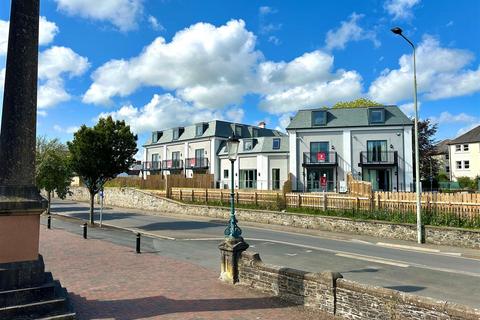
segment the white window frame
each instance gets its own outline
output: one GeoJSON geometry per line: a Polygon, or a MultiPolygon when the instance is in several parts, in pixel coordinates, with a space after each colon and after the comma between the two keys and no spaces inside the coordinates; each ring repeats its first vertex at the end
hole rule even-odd
{"type": "Polygon", "coordinates": [[[456,161],[456,169],[462,169],[462,161],[456,161]]]}
{"type": "Polygon", "coordinates": [[[455,151],[457,152],[461,151],[461,146],[462,145],[458,144],[456,145],[455,146],[455,151]]]}
{"type": "Polygon", "coordinates": [[[469,144],[463,144],[463,151],[469,151],[469,144]]]}
{"type": "Polygon", "coordinates": [[[466,169],[470,169],[470,165],[469,160],[464,160],[463,163],[463,168],[466,169]]]}

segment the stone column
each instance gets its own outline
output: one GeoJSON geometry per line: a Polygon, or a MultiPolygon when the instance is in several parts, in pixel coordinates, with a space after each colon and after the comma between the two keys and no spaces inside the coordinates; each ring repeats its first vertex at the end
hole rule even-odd
{"type": "Polygon", "coordinates": [[[238,264],[239,258],[242,252],[249,248],[249,246],[240,236],[239,238],[226,238],[219,246],[221,254],[221,269],[220,280],[227,283],[234,284],[239,281],[238,276],[238,264]]]}
{"type": "Polygon", "coordinates": [[[46,207],[46,202],[40,195],[35,186],[35,163],[36,129],[38,62],[39,6],[39,0],[12,0],[5,83],[4,98],[0,136],[0,263],[38,260],[39,216],[46,207]]]}

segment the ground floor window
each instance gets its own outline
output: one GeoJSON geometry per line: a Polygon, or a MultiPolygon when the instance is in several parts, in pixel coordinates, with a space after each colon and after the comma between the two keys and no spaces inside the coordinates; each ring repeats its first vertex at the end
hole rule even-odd
{"type": "Polygon", "coordinates": [[[255,189],[257,186],[257,170],[255,169],[249,169],[247,170],[240,170],[240,174],[239,187],[241,189],[255,189]]]}
{"type": "Polygon", "coordinates": [[[306,173],[307,191],[312,192],[320,192],[325,189],[321,186],[321,176],[326,175],[327,184],[325,191],[329,192],[334,191],[335,187],[334,168],[308,168],[306,173]]]}
{"type": "Polygon", "coordinates": [[[391,169],[363,169],[362,176],[363,174],[363,180],[371,182],[373,191],[392,191],[392,177],[391,173],[392,173],[391,169]]]}

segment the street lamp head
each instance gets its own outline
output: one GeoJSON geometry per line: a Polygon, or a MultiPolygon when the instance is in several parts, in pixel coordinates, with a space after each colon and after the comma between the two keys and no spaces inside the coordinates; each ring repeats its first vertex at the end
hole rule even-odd
{"type": "Polygon", "coordinates": [[[400,35],[401,35],[403,31],[402,30],[402,29],[398,27],[395,27],[390,30],[395,34],[400,35]]]}
{"type": "Polygon", "coordinates": [[[227,152],[229,160],[234,161],[235,161],[238,155],[239,144],[240,142],[238,138],[237,139],[235,135],[232,136],[231,135],[227,141],[227,152]]]}

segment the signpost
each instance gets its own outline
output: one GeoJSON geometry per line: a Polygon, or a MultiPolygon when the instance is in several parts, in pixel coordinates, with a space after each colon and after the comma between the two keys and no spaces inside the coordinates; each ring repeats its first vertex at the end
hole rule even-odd
{"type": "Polygon", "coordinates": [[[100,214],[100,227],[102,227],[103,213],[104,196],[104,193],[103,189],[99,191],[100,201],[101,201],[100,214]]]}

